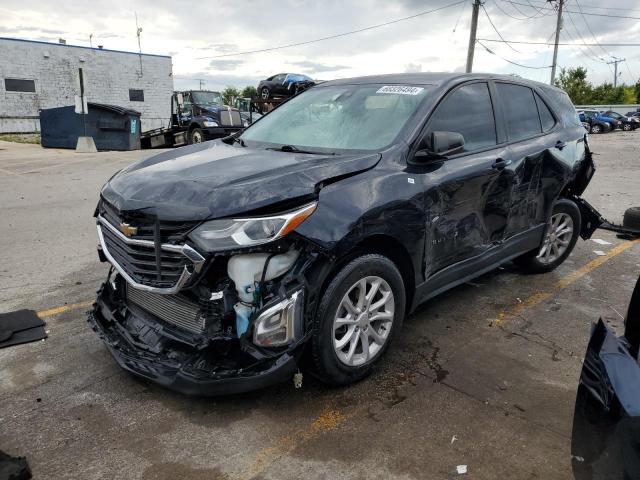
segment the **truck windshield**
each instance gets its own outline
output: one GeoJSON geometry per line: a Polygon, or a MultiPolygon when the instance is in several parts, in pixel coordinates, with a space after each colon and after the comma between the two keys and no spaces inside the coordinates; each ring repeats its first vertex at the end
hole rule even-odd
{"type": "Polygon", "coordinates": [[[366,84],[318,87],[313,88],[293,98],[279,107],[246,130],[241,137],[248,146],[268,148],[287,145],[309,150],[326,149],[331,151],[342,150],[379,150],[391,144],[422,102],[427,96],[428,86],[385,85],[366,84]]]}
{"type": "Polygon", "coordinates": [[[198,105],[207,106],[223,106],[223,99],[222,95],[218,92],[195,91],[192,92],[194,103],[198,105]]]}

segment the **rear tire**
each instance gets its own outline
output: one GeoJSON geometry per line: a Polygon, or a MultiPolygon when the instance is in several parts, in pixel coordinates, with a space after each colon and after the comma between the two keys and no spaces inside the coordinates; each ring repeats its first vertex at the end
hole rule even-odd
{"type": "Polygon", "coordinates": [[[392,261],[385,257],[377,254],[367,254],[356,258],[347,264],[336,274],[323,294],[314,322],[314,332],[311,343],[314,373],[323,382],[334,385],[345,385],[361,380],[370,374],[374,366],[384,354],[395,336],[401,327],[405,311],[406,294],[402,277],[398,269],[392,261]]]}
{"type": "Polygon", "coordinates": [[[574,202],[566,199],[559,199],[555,204],[540,247],[515,259],[515,263],[526,273],[545,273],[553,270],[563,263],[575,246],[581,229],[581,217],[580,210],[574,202]]]}

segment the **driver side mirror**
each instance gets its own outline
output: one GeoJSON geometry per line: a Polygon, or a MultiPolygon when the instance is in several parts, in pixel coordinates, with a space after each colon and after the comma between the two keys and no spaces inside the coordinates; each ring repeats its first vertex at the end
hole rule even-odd
{"type": "Polygon", "coordinates": [[[449,156],[464,152],[465,141],[463,135],[457,132],[441,131],[435,131],[427,134],[420,143],[420,148],[415,154],[414,158],[417,163],[428,163],[432,161],[437,161],[445,159],[449,156]]]}
{"type": "Polygon", "coordinates": [[[182,93],[178,93],[176,96],[176,100],[178,105],[181,106],[183,106],[184,102],[183,94],[182,93]]]}

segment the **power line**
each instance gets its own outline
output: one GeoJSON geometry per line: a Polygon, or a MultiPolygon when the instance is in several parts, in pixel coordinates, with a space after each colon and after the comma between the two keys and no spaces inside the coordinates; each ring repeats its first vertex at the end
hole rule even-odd
{"type": "Polygon", "coordinates": [[[459,1],[445,5],[444,6],[429,10],[420,12],[416,14],[401,18],[382,23],[369,26],[355,30],[311,40],[288,44],[268,48],[224,54],[214,56],[200,57],[197,59],[211,59],[267,52],[277,50],[310,44],[355,34],[401,22],[439,11],[458,5],[467,1],[468,0],[459,0],[459,1]]]}
{"type": "MultiPolygon", "coordinates": [[[[584,15],[600,17],[617,18],[640,20],[640,17],[632,16],[618,15],[599,13],[583,12],[584,15]]],[[[521,3],[511,0],[508,1],[513,5],[529,6],[527,4],[521,3]]],[[[537,8],[539,8],[542,10],[551,11],[555,11],[555,9],[541,6],[537,8]]],[[[570,13],[580,14],[582,12],[570,10],[564,10],[570,13]]]]}
{"type": "MultiPolygon", "coordinates": [[[[573,19],[570,13],[566,15],[572,25],[574,29],[576,35],[585,47],[586,55],[583,51],[583,55],[585,55],[589,58],[598,62],[606,63],[606,61],[602,59],[595,54],[591,52],[580,32],[573,19]]],[[[575,41],[575,40],[567,31],[567,35],[569,35],[571,41],[575,41]]]]}
{"type": "MultiPolygon", "coordinates": [[[[594,33],[590,27],[588,22],[586,18],[583,13],[579,3],[578,0],[575,0],[576,5],[577,5],[584,22],[588,30],[596,43],[598,41],[594,33]]],[[[600,46],[599,46],[602,51],[607,55],[611,56],[610,53],[605,50],[600,46]]]]}
{"type": "MultiPolygon", "coordinates": [[[[518,17],[515,16],[509,13],[501,7],[499,2],[497,0],[492,3],[499,9],[501,13],[513,19],[520,20],[527,20],[537,18],[542,18],[535,14],[531,16],[525,16],[524,18],[518,17]]],[[[521,13],[519,9],[518,11],[520,13],[521,13]]]]}
{"type": "Polygon", "coordinates": [[[504,61],[516,66],[524,68],[533,69],[542,69],[551,68],[551,66],[546,66],[538,67],[530,66],[518,63],[507,59],[497,54],[490,49],[485,45],[478,39],[477,38],[477,43],[481,45],[487,52],[499,58],[504,61]]]}
{"type": "MultiPolygon", "coordinates": [[[[598,45],[612,47],[640,47],[640,43],[605,43],[597,44],[591,43],[579,44],[573,43],[559,42],[558,45],[571,46],[596,46],[598,45]]],[[[509,43],[518,44],[541,45],[554,45],[554,43],[545,42],[525,41],[509,40],[493,39],[489,39],[481,38],[482,41],[487,42],[509,43]]]]}
{"type": "MultiPolygon", "coordinates": [[[[480,5],[488,20],[490,24],[499,37],[503,40],[504,40],[503,36],[500,33],[494,24],[492,20],[484,6],[484,4],[480,4],[480,5]]],[[[512,46],[507,42],[507,46],[517,53],[521,53],[512,46]]]]}

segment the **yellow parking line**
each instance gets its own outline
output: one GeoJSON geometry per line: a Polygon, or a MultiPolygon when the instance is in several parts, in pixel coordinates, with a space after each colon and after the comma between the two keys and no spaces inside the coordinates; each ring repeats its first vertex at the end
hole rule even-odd
{"type": "Polygon", "coordinates": [[[632,247],[640,241],[640,239],[636,239],[631,241],[627,241],[612,248],[606,255],[597,257],[578,269],[570,273],[553,284],[550,290],[537,292],[525,299],[509,310],[500,312],[497,318],[491,322],[491,326],[500,326],[509,319],[518,316],[528,309],[540,303],[549,298],[560,290],[562,290],[592,271],[618,255],[632,247]]]}
{"type": "Polygon", "coordinates": [[[324,433],[334,430],[348,419],[350,416],[339,410],[332,408],[327,408],[306,427],[283,437],[270,446],[263,449],[256,454],[253,461],[247,470],[241,476],[241,478],[254,478],[262,473],[271,465],[283,456],[290,453],[302,444],[306,442],[314,439],[324,433]]]}
{"type": "Polygon", "coordinates": [[[37,314],[40,317],[49,317],[54,316],[70,311],[88,307],[92,305],[93,301],[86,301],[84,302],[74,303],[66,305],[45,310],[38,311],[37,314]]]}

